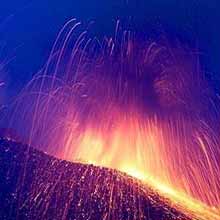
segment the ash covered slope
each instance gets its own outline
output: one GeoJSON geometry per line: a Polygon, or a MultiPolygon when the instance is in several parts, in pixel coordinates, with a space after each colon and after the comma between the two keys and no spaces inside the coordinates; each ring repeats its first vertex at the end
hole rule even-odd
{"type": "Polygon", "coordinates": [[[190,219],[179,212],[172,207],[162,198],[150,189],[148,189],[136,180],[120,172],[114,170],[77,163],[72,163],[56,159],[32,148],[10,141],[0,139],[0,219],[58,219],[95,220],[140,220],[144,219],[149,220],[188,220],[190,219]]]}

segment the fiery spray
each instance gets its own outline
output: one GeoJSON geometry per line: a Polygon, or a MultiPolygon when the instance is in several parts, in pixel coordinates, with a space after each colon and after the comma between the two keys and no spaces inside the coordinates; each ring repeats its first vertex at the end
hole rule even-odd
{"type": "Polygon", "coordinates": [[[202,219],[218,219],[220,199],[220,174],[219,125],[219,105],[217,99],[205,80],[205,74],[201,71],[197,55],[177,46],[173,47],[165,43],[159,44],[155,42],[141,42],[129,30],[121,33],[117,23],[115,36],[109,39],[104,38],[102,42],[88,37],[87,31],[77,35],[77,30],[81,26],[74,19],[67,23],[58,36],[46,65],[29,83],[24,89],[13,105],[13,113],[7,115],[10,119],[9,126],[22,130],[28,143],[60,158],[72,161],[78,161],[116,169],[123,171],[142,180],[188,212],[202,219]]]}

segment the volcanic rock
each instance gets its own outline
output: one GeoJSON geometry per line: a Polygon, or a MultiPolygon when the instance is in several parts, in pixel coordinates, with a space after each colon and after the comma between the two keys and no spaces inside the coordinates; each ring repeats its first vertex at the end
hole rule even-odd
{"type": "Polygon", "coordinates": [[[19,219],[25,220],[44,219],[58,220],[62,219],[89,220],[189,220],[191,219],[176,209],[169,200],[163,198],[156,192],[143,184],[138,180],[116,170],[79,163],[73,163],[55,158],[28,146],[1,138],[0,141],[0,220],[19,219]]]}

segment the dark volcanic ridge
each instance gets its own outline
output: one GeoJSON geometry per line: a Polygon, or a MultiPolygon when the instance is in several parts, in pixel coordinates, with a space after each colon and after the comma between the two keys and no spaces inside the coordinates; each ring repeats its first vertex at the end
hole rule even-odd
{"type": "Polygon", "coordinates": [[[176,209],[171,203],[149,188],[145,186],[139,181],[121,172],[111,169],[78,163],[73,163],[55,158],[28,146],[1,138],[0,141],[0,220],[13,219],[54,219],[99,220],[184,220],[189,220],[191,219],[176,209]]]}

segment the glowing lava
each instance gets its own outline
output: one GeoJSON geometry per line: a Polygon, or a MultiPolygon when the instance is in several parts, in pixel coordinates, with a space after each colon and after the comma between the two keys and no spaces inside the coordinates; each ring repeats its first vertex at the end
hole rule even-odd
{"type": "Polygon", "coordinates": [[[198,200],[194,199],[189,193],[188,195],[180,188],[176,188],[181,185],[181,180],[176,179],[174,183],[168,169],[167,163],[169,162],[167,154],[168,152],[164,153],[166,145],[162,145],[164,141],[159,126],[155,126],[153,122],[147,122],[141,121],[141,126],[146,125],[141,128],[138,120],[132,119],[133,120],[119,121],[112,131],[105,133],[103,128],[98,132],[96,129],[88,128],[81,135],[76,145],[76,140],[71,134],[70,136],[71,140],[68,141],[63,153],[59,155],[62,158],[68,158],[68,160],[78,161],[93,164],[98,166],[107,167],[119,170],[128,174],[140,180],[149,187],[155,190],[160,194],[169,199],[173,205],[180,209],[194,219],[209,220],[220,219],[219,212],[216,208],[212,208],[198,200]],[[68,144],[73,145],[75,146],[69,146],[68,144]],[[71,156],[69,159],[67,155],[71,156]]]}

